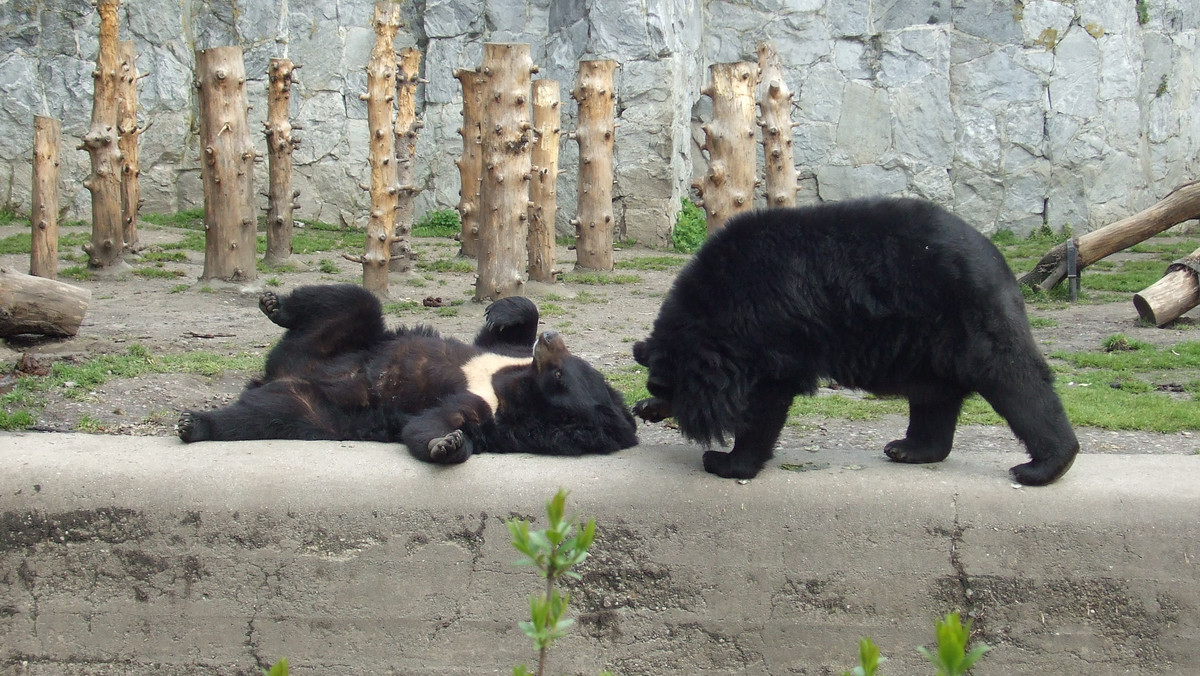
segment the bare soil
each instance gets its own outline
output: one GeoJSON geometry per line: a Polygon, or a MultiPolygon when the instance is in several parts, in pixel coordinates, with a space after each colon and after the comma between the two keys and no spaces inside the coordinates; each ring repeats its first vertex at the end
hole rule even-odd
{"type": "MultiPolygon", "coordinates": [[[[0,347],[0,386],[26,352],[44,366],[57,360],[84,361],[103,354],[124,354],[134,345],[144,346],[153,355],[200,351],[224,355],[245,354],[264,356],[283,330],[263,317],[256,301],[264,288],[284,293],[301,285],[361,281],[361,268],[335,252],[292,256],[290,271],[260,272],[257,281],[247,285],[198,282],[203,269],[203,253],[188,251],[186,261],[155,264],[132,259],[135,268],[175,271],[174,277],[125,276],[80,281],[60,276],[60,280],[91,290],[92,301],[78,336],[62,340],[13,339],[0,347]]],[[[105,433],[170,436],[181,410],[222,406],[234,399],[254,372],[228,372],[211,377],[179,372],[113,379],[88,393],[51,391],[35,427],[43,431],[70,431],[97,430],[105,433]]],[[[612,284],[528,283],[527,294],[542,307],[542,325],[563,332],[572,351],[606,372],[632,366],[631,344],[646,335],[678,268],[664,270],[618,269],[617,274],[638,280],[612,284]]],[[[1046,350],[1099,350],[1104,338],[1117,333],[1152,344],[1165,345],[1196,339],[1200,310],[1194,310],[1170,328],[1160,329],[1141,324],[1131,301],[1077,305],[1049,310],[1030,308],[1031,316],[1053,319],[1034,332],[1046,350]]],[[[470,340],[482,323],[484,304],[473,301],[474,273],[417,271],[408,275],[393,275],[389,288],[393,301],[418,304],[388,316],[391,324],[429,324],[446,335],[470,340]]],[[[871,421],[819,420],[786,429],[779,456],[787,463],[803,460],[806,450],[878,446],[903,435],[906,421],[901,415],[871,421]]],[[[1085,453],[1200,453],[1200,434],[1166,434],[1077,429],[1085,453]]],[[[1021,449],[1005,426],[966,426],[956,436],[956,448],[1021,449]]],[[[452,259],[458,246],[447,239],[418,238],[416,244],[422,261],[452,259]]],[[[147,253],[182,237],[182,230],[150,226],[139,233],[147,253]]],[[[641,425],[642,444],[677,443],[680,437],[668,424],[641,425]]],[[[664,255],[660,251],[634,248],[616,251],[617,262],[664,255]]],[[[0,266],[28,272],[28,255],[0,255],[0,266]]],[[[557,254],[560,270],[574,270],[575,252],[561,247],[557,254]]],[[[0,238],[25,232],[24,226],[0,226],[0,238]]],[[[80,251],[63,251],[84,261],[80,251]]],[[[61,261],[60,270],[79,263],[61,261]]],[[[1199,376],[1183,374],[1182,383],[1199,376]]]]}

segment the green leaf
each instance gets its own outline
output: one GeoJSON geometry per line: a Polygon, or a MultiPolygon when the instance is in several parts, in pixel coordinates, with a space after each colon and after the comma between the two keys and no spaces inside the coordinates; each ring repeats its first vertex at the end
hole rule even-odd
{"type": "Polygon", "coordinates": [[[286,659],[282,658],[272,666],[269,671],[264,669],[263,672],[265,676],[288,676],[289,671],[288,668],[288,664],[286,659]]]}

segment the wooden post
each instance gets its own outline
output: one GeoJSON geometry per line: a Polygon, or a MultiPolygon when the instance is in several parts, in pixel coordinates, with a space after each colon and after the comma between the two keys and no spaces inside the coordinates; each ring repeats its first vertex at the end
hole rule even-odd
{"type": "Polygon", "coordinates": [[[756,167],[754,96],[758,75],[757,65],[749,62],[711,64],[710,69],[710,84],[701,91],[713,101],[713,120],[702,127],[705,134],[705,141],[701,149],[708,153],[709,167],[702,181],[693,184],[699,193],[707,216],[707,227],[710,234],[722,227],[730,216],[741,211],[752,209],[756,167]]]}
{"type": "Polygon", "coordinates": [[[200,120],[201,169],[204,189],[206,242],[204,270],[201,279],[245,282],[256,280],[256,219],[253,204],[253,167],[256,157],[249,131],[245,70],[241,46],[228,46],[197,51],[195,56],[200,120]]]}
{"type": "MultiPolygon", "coordinates": [[[[1180,223],[1200,217],[1200,181],[1193,181],[1179,185],[1160,201],[1145,210],[1109,225],[1081,236],[1077,240],[1077,269],[1081,271],[1086,267],[1111,254],[1129,247],[1180,223]]],[[[1032,269],[1017,281],[1036,290],[1050,290],[1066,277],[1066,243],[1051,249],[1032,269]]]]}
{"type": "Polygon", "coordinates": [[[0,338],[24,334],[33,334],[56,337],[73,336],[77,334],[90,301],[91,291],[53,280],[29,275],[6,268],[0,268],[0,338]]]}
{"type": "Polygon", "coordinates": [[[778,53],[772,42],[761,42],[757,47],[758,65],[760,73],[760,82],[758,103],[761,116],[760,123],[764,153],[767,203],[769,207],[795,207],[798,185],[794,154],[792,132],[794,125],[791,118],[792,94],[785,81],[778,53]]]}
{"type": "Polygon", "coordinates": [[[294,78],[294,72],[299,66],[284,58],[272,58],[268,67],[268,105],[267,120],[263,122],[268,151],[268,172],[269,180],[266,228],[266,249],[263,261],[267,266],[277,266],[285,262],[291,255],[294,224],[295,199],[299,196],[299,191],[292,190],[293,152],[300,142],[293,137],[293,126],[290,121],[290,93],[294,78]]]}
{"type": "Polygon", "coordinates": [[[1171,264],[1161,279],[1134,296],[1133,301],[1141,319],[1161,327],[1173,321],[1200,304],[1200,249],[1196,249],[1192,254],[1171,264]]]}
{"type": "Polygon", "coordinates": [[[478,70],[456,69],[453,76],[460,81],[463,91],[463,124],[459,131],[463,146],[462,154],[456,162],[460,175],[460,197],[458,208],[461,224],[461,255],[471,258],[477,258],[479,247],[479,198],[482,168],[482,144],[483,92],[486,79],[478,70]]]}
{"type": "Polygon", "coordinates": [[[120,77],[118,84],[118,145],[121,157],[121,218],[125,251],[137,253],[142,247],[138,237],[137,222],[141,206],[140,185],[139,137],[144,128],[139,129],[137,118],[138,105],[137,92],[137,82],[145,75],[139,73],[136,65],[137,54],[133,41],[121,41],[118,46],[120,77]]]}
{"type": "Polygon", "coordinates": [[[529,191],[531,175],[531,125],[530,110],[531,76],[538,69],[532,64],[529,44],[485,43],[481,71],[487,79],[484,113],[482,152],[483,167],[480,195],[480,236],[475,301],[492,300],[522,294],[524,289],[529,191]]]}
{"type": "Polygon", "coordinates": [[[55,279],[57,274],[58,248],[58,211],[59,205],[58,180],[59,155],[61,136],[61,125],[59,120],[41,116],[34,116],[34,144],[31,207],[31,257],[30,274],[39,277],[55,279]]]}
{"type": "Polygon", "coordinates": [[[530,213],[527,245],[529,277],[536,281],[553,284],[557,275],[556,264],[555,223],[557,211],[557,184],[561,134],[561,106],[559,82],[553,80],[539,79],[532,82],[534,139],[531,162],[532,166],[532,178],[530,186],[530,213]]]}
{"type": "Polygon", "coordinates": [[[614,222],[612,204],[613,152],[615,129],[615,93],[614,89],[616,62],[611,60],[581,61],[576,83],[571,95],[578,103],[578,127],[573,135],[579,145],[578,207],[575,219],[577,266],[583,269],[609,271],[614,268],[613,251],[613,236],[614,222]]]}
{"type": "Polygon", "coordinates": [[[90,153],[92,174],[82,183],[92,194],[92,239],[82,247],[89,257],[88,266],[94,269],[118,272],[129,267],[123,260],[124,240],[121,218],[121,153],[118,143],[117,125],[118,121],[117,91],[118,87],[118,16],[119,0],[97,0],[96,5],[100,17],[97,66],[93,73],[94,87],[91,125],[80,147],[90,153]]]}
{"type": "Polygon", "coordinates": [[[398,187],[394,153],[393,116],[396,81],[396,61],[394,43],[400,24],[400,5],[389,2],[378,2],[375,6],[374,26],[376,41],[367,66],[367,92],[359,96],[367,102],[370,141],[368,158],[371,171],[370,184],[362,186],[370,192],[371,208],[366,231],[365,253],[358,257],[346,257],[363,265],[363,287],[381,297],[388,296],[388,277],[391,239],[394,235],[398,187]]]}
{"type": "Polygon", "coordinates": [[[411,241],[414,218],[414,196],[418,191],[414,183],[414,166],[418,131],[425,123],[416,116],[416,88],[423,80],[418,76],[422,56],[418,48],[408,47],[401,50],[396,78],[396,112],[394,126],[394,146],[398,188],[394,236],[391,240],[389,270],[404,273],[412,270],[416,257],[411,241]]]}

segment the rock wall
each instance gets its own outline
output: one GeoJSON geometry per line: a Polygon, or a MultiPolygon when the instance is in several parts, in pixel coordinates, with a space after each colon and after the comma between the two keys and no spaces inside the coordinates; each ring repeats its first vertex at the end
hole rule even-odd
{"type": "MultiPolygon", "coordinates": [[[[408,24],[397,38],[397,48],[416,44],[425,54],[421,109],[427,125],[420,136],[417,213],[457,204],[460,94],[453,69],[478,67],[483,42],[529,42],[541,76],[561,82],[565,132],[573,125],[574,103],[568,95],[580,59],[609,58],[619,61],[615,211],[622,236],[655,246],[666,243],[680,198],[703,168],[698,125],[709,113],[709,101],[699,95],[710,63],[753,59],[757,42],[774,40],[796,96],[795,150],[801,173],[801,203],[881,193],[927,196],[959,212],[987,233],[1003,227],[1025,232],[1044,224],[1086,231],[1148,206],[1181,181],[1195,178],[1200,160],[1200,3],[1191,0],[558,0],[416,0],[403,6],[408,24]]],[[[297,218],[361,225],[366,217],[367,136],[363,70],[374,38],[370,25],[374,0],[185,0],[178,2],[127,2],[121,7],[122,38],[135,40],[139,52],[141,117],[149,125],[140,147],[146,212],[169,212],[202,204],[192,68],[195,49],[238,43],[245,49],[254,129],[265,115],[266,67],[270,57],[286,56],[302,66],[292,99],[294,122],[301,126],[295,176],[302,206],[297,218]]],[[[97,26],[91,5],[70,0],[0,2],[0,200],[25,213],[29,206],[33,115],[46,114],[62,119],[65,139],[79,138],[89,122],[97,26]]],[[[62,201],[68,218],[89,218],[90,196],[82,185],[89,159],[70,142],[62,151],[62,201]]],[[[564,139],[559,194],[561,231],[574,212],[576,145],[564,139]]]]}

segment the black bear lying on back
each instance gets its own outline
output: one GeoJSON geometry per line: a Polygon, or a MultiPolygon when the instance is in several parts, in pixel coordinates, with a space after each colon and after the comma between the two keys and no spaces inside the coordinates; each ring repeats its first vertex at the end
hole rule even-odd
{"type": "Polygon", "coordinates": [[[726,433],[734,436],[732,452],[705,452],[704,469],[721,477],[753,478],[771,456],[794,396],[815,393],[821,378],[881,395],[907,396],[911,415],[906,437],[886,444],[885,453],[894,461],[912,463],[938,462],[949,454],[961,405],[968,394],[978,391],[1008,423],[1032,459],[1011,469],[1016,481],[1030,485],[1049,484],[1068,470],[1080,446],[1053,387],[1053,377],[1031,334],[1019,288],[1002,255],[991,242],[960,219],[929,202],[907,199],[874,199],[739,215],[709,239],[680,273],[661,308],[649,338],[634,345],[634,358],[648,369],[649,398],[634,405],[634,414],[653,422],[673,415],[685,437],[702,443],[723,442],[726,433]]]}
{"type": "Polygon", "coordinates": [[[354,285],[304,286],[281,298],[268,291],[259,300],[263,313],[288,331],[267,356],[264,378],[250,383],[235,404],[215,411],[183,412],[177,432],[183,441],[277,439],[400,441],[419,459],[438,463],[458,463],[479,452],[522,452],[561,455],[607,453],[637,445],[636,425],[621,397],[592,366],[569,353],[561,336],[550,330],[537,337],[538,310],[529,299],[514,297],[497,301],[485,310],[486,322],[472,345],[442,337],[429,327],[386,329],[378,300],[369,292],[354,285]]]}

